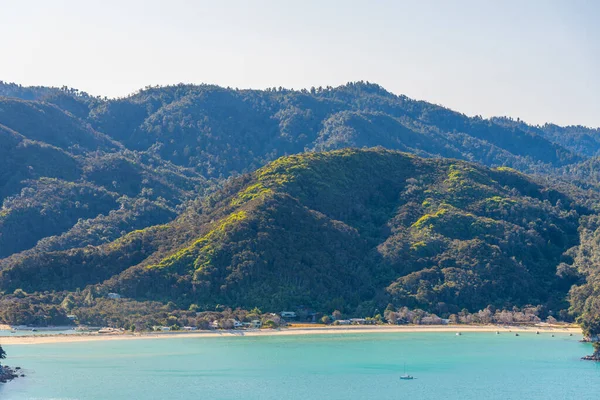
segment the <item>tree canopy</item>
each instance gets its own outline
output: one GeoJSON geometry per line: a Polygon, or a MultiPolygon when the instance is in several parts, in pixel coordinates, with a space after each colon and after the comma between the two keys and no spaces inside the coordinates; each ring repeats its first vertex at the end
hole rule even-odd
{"type": "Polygon", "coordinates": [[[25,87],[0,81],[0,321],[66,322],[66,308],[86,309],[89,318],[109,303],[96,300],[115,290],[132,299],[131,308],[172,302],[177,307],[206,309],[218,305],[268,308],[303,305],[355,313],[388,305],[420,307],[444,316],[465,308],[473,312],[491,305],[497,307],[538,305],[563,318],[576,316],[589,334],[600,332],[600,292],[595,262],[600,176],[596,173],[600,147],[599,130],[580,126],[532,125],[509,118],[470,117],[443,107],[399,96],[368,82],[298,91],[284,89],[240,90],[207,85],[151,86],[123,99],[101,99],[70,88],[25,87]]]}

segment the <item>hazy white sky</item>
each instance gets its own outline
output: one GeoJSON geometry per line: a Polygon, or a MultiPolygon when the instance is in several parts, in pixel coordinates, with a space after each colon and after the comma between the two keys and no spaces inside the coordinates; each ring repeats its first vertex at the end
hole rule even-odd
{"type": "Polygon", "coordinates": [[[534,123],[550,122],[600,127],[600,1],[568,0],[379,1],[275,0],[250,1],[122,0],[0,0],[0,80],[30,85],[70,86],[98,95],[123,96],[147,85],[180,83],[209,83],[242,88],[334,86],[357,80],[375,82],[395,93],[444,105],[470,115],[510,115],[534,123]]]}

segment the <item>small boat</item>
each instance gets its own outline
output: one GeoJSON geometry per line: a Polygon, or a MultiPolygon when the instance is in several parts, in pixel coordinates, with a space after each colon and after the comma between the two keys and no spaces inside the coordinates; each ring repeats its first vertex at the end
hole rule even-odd
{"type": "Polygon", "coordinates": [[[404,364],[404,374],[400,376],[400,379],[403,380],[413,380],[414,378],[413,376],[406,373],[406,364],[404,364]]]}
{"type": "Polygon", "coordinates": [[[461,336],[461,334],[462,333],[458,332],[457,331],[456,336],[461,336]]]}
{"type": "Polygon", "coordinates": [[[496,331],[496,335],[499,335],[501,333],[498,331],[496,331]]]}
{"type": "Polygon", "coordinates": [[[516,336],[520,336],[517,332],[515,335],[516,336]]]}

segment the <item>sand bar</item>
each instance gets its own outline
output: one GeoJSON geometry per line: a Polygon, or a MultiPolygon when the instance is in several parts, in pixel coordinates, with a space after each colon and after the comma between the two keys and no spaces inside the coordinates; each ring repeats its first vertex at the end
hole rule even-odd
{"type": "Polygon", "coordinates": [[[408,325],[404,326],[340,326],[294,327],[278,329],[243,330],[219,330],[184,332],[178,332],[106,334],[90,333],[75,334],[12,336],[0,336],[0,344],[13,345],[67,343],[98,341],[190,338],[242,337],[299,335],[334,334],[389,333],[443,332],[454,333],[484,332],[517,333],[534,333],[538,331],[542,334],[581,334],[581,329],[576,326],[509,326],[487,325],[408,325]]]}

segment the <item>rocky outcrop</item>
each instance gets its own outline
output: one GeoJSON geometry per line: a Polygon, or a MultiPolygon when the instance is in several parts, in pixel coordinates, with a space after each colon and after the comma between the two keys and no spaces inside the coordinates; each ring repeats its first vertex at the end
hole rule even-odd
{"type": "Polygon", "coordinates": [[[592,342],[590,343],[600,342],[600,338],[599,335],[587,335],[583,337],[582,342],[592,342]]]}
{"type": "Polygon", "coordinates": [[[600,354],[594,353],[594,354],[582,357],[582,360],[599,361],[600,361],[600,354]]]}
{"type": "Polygon", "coordinates": [[[594,335],[590,337],[588,341],[591,341],[593,346],[594,350],[593,354],[581,358],[584,360],[599,361],[600,361],[600,343],[598,340],[597,342],[598,335],[594,335]],[[595,338],[596,340],[593,339],[595,338]]]}
{"type": "Polygon", "coordinates": [[[10,367],[6,366],[0,366],[0,383],[5,383],[10,381],[20,376],[23,377],[26,375],[19,373],[20,368],[18,367],[14,369],[10,367]]]}

